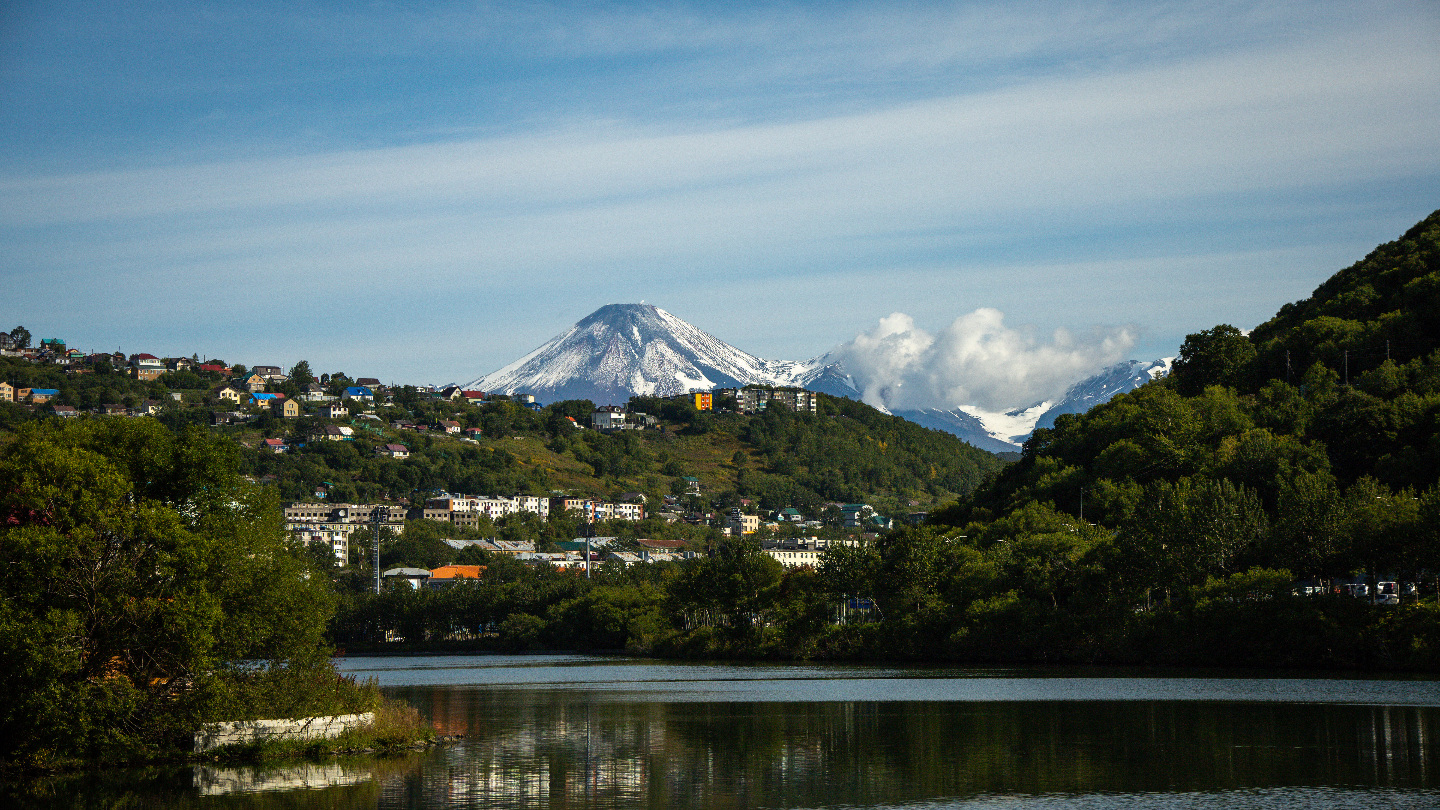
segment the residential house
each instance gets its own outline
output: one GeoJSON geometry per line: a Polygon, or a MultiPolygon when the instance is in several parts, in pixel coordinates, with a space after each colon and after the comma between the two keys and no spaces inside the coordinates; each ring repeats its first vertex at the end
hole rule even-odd
{"type": "Polygon", "coordinates": [[[477,404],[485,399],[487,395],[484,391],[470,390],[462,390],[461,395],[462,399],[473,404],[477,404]]]}
{"type": "Polygon", "coordinates": [[[437,423],[437,428],[447,434],[459,434],[461,431],[461,425],[457,422],[449,420],[439,420],[437,423]]]}
{"type": "Polygon", "coordinates": [[[419,590],[431,578],[431,572],[425,569],[401,567],[385,570],[381,576],[386,580],[406,583],[413,589],[419,590]]]}
{"type": "Polygon", "coordinates": [[[318,412],[318,415],[327,419],[335,419],[346,418],[349,414],[347,406],[335,403],[331,403],[321,407],[318,412]]]}
{"type": "Polygon", "coordinates": [[[382,387],[380,380],[378,378],[362,377],[355,380],[356,385],[359,386],[370,387],[372,391],[382,387]]]}
{"type": "Polygon", "coordinates": [[[342,398],[346,400],[369,401],[373,401],[374,397],[374,393],[371,388],[363,386],[351,386],[344,389],[342,398]]]}
{"type": "Polygon", "coordinates": [[[35,405],[44,404],[59,395],[59,389],[51,389],[33,388],[31,389],[21,389],[28,391],[30,402],[35,405]]]}
{"type": "Polygon", "coordinates": [[[576,570],[585,568],[585,562],[583,555],[566,552],[536,552],[520,555],[516,558],[523,562],[538,567],[544,565],[548,565],[558,570],[576,570]]]}
{"type": "Polygon", "coordinates": [[[227,384],[221,386],[214,390],[214,396],[219,400],[231,402],[237,405],[241,403],[246,394],[236,387],[232,385],[227,384]]]}
{"type": "Polygon", "coordinates": [[[494,539],[486,540],[444,539],[445,544],[458,551],[467,548],[475,548],[492,553],[516,556],[526,553],[533,553],[535,549],[533,542],[525,541],[509,541],[494,539]]]}
{"type": "Polygon", "coordinates": [[[325,387],[317,383],[311,383],[306,385],[301,396],[307,401],[312,402],[322,402],[331,399],[325,392],[325,387]]]}
{"type": "Polygon", "coordinates": [[[430,578],[424,583],[426,588],[442,588],[466,581],[477,582],[483,577],[486,567],[477,565],[447,565],[430,571],[430,578]]]}
{"type": "Polygon", "coordinates": [[[612,405],[598,407],[591,416],[592,428],[603,431],[614,430],[621,430],[626,428],[626,413],[623,407],[612,405]]]}
{"type": "Polygon", "coordinates": [[[643,520],[645,515],[645,508],[643,504],[635,503],[610,503],[605,505],[609,507],[610,519],[636,521],[643,520]]]}
{"type": "Polygon", "coordinates": [[[264,392],[266,385],[266,381],[263,376],[252,373],[237,381],[237,386],[250,393],[257,393],[264,392]]]}
{"type": "Polygon", "coordinates": [[[260,365],[251,368],[252,373],[273,382],[283,382],[288,379],[279,366],[260,365]]]}
{"type": "Polygon", "coordinates": [[[73,406],[61,405],[55,405],[52,410],[57,416],[65,418],[72,418],[78,415],[78,411],[73,406]]]}
{"type": "Polygon", "coordinates": [[[462,433],[467,437],[473,439],[479,438],[483,433],[482,429],[478,427],[463,429],[462,433]]]}
{"type": "Polygon", "coordinates": [[[0,380],[0,401],[7,402],[15,402],[15,388],[10,384],[0,380]]]}
{"type": "Polygon", "coordinates": [[[275,393],[254,393],[249,396],[248,404],[258,408],[264,407],[268,407],[275,401],[283,396],[275,393]]]}
{"type": "Polygon", "coordinates": [[[606,562],[615,561],[627,567],[644,562],[640,555],[634,552],[625,552],[613,551],[606,554],[605,559],[606,562]]]}
{"type": "Polygon", "coordinates": [[[190,371],[195,368],[198,364],[190,358],[179,357],[177,358],[169,358],[165,361],[168,369],[174,371],[190,371]]]}
{"type": "Polygon", "coordinates": [[[458,386],[451,385],[442,389],[432,396],[437,399],[442,399],[450,401],[463,400],[463,389],[458,386]]]}
{"type": "Polygon", "coordinates": [[[408,458],[409,453],[408,449],[405,445],[393,444],[385,444],[376,448],[375,452],[377,456],[389,457],[396,459],[403,459],[408,458]]]}
{"type": "Polygon", "coordinates": [[[789,507],[781,510],[776,513],[776,518],[779,522],[786,523],[800,524],[804,522],[804,516],[793,507],[789,507]]]}
{"type": "Polygon", "coordinates": [[[840,508],[843,520],[843,525],[848,528],[860,528],[866,518],[874,514],[874,509],[867,504],[853,503],[851,504],[843,504],[840,508]]]}
{"type": "Polygon", "coordinates": [[[110,404],[103,404],[96,409],[98,413],[110,416],[125,416],[129,415],[129,410],[124,404],[112,403],[110,404]]]}
{"type": "Polygon", "coordinates": [[[284,418],[298,418],[301,414],[301,409],[299,403],[292,399],[280,396],[281,397],[271,401],[270,406],[274,415],[284,418]]]}
{"type": "Polygon", "coordinates": [[[136,409],[137,415],[144,415],[153,416],[158,414],[162,411],[163,407],[161,402],[153,400],[144,400],[136,409]]]}
{"type": "Polygon", "coordinates": [[[130,373],[138,380],[149,381],[157,378],[167,370],[164,361],[154,355],[146,353],[142,353],[129,356],[130,373]]]}
{"type": "Polygon", "coordinates": [[[289,448],[282,439],[276,438],[267,438],[262,441],[261,449],[277,454],[284,454],[289,448]]]}
{"type": "Polygon", "coordinates": [[[349,441],[353,440],[354,432],[352,428],[346,426],[324,425],[316,433],[316,439],[332,441],[349,441]]]}
{"type": "Polygon", "coordinates": [[[197,367],[197,371],[203,373],[216,374],[222,376],[228,376],[231,370],[230,367],[218,364],[210,363],[202,363],[197,367]]]}

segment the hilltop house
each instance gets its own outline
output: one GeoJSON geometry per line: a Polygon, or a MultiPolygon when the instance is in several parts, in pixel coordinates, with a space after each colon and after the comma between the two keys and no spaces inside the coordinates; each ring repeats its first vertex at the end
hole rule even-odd
{"type": "Polygon", "coordinates": [[[405,445],[397,444],[386,444],[376,448],[375,452],[377,456],[382,456],[397,459],[407,459],[409,454],[408,449],[405,445]]]}
{"type": "Polygon", "coordinates": [[[167,370],[163,361],[154,355],[146,353],[131,355],[129,362],[132,374],[139,380],[148,381],[156,379],[167,370]]]}
{"type": "Polygon", "coordinates": [[[239,389],[231,385],[227,384],[221,386],[214,390],[214,395],[217,399],[230,402],[239,405],[246,394],[239,389]]]}

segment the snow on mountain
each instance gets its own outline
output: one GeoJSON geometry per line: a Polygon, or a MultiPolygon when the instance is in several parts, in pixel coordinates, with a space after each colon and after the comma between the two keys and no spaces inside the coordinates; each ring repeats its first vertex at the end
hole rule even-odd
{"type": "Polygon", "coordinates": [[[545,401],[587,398],[599,404],[622,404],[633,394],[665,396],[701,389],[759,384],[812,387],[806,382],[818,383],[814,390],[855,393],[853,386],[844,386],[845,375],[818,362],[772,361],[758,358],[729,345],[660,308],[643,304],[612,304],[601,307],[563,333],[506,367],[466,384],[465,388],[508,393],[529,393],[545,401]]]}
{"type": "Polygon", "coordinates": [[[1047,409],[1037,419],[1030,432],[1036,429],[1053,427],[1057,416],[1067,413],[1083,413],[1121,393],[1129,392],[1150,381],[1168,375],[1175,358],[1163,358],[1147,362],[1132,360],[1122,362],[1108,368],[1097,374],[1070,387],[1060,401],[1047,409]]]}
{"type": "MultiPolygon", "coordinates": [[[[830,353],[807,361],[769,361],[737,349],[658,307],[642,304],[612,304],[601,307],[562,334],[505,367],[466,384],[465,388],[510,394],[527,393],[547,402],[585,398],[600,404],[622,404],[634,395],[668,396],[690,391],[755,384],[797,387],[857,399],[861,387],[830,353]]],[[[1110,367],[1070,387],[1061,398],[1006,412],[989,412],[973,406],[895,411],[896,415],[925,426],[949,432],[978,447],[994,452],[1016,452],[1035,429],[1052,427],[1058,415],[1081,412],[1168,373],[1173,357],[1149,362],[1129,360],[1110,367]]]]}
{"type": "Polygon", "coordinates": [[[953,410],[933,409],[895,412],[900,416],[923,425],[947,431],[978,447],[994,452],[1017,451],[1036,429],[1053,427],[1056,417],[1066,413],[1082,413],[1099,404],[1169,373],[1173,357],[1147,362],[1131,360],[1119,363],[1071,386],[1059,400],[1036,403],[1026,408],[1003,412],[990,412],[971,406],[962,406],[953,410]]]}

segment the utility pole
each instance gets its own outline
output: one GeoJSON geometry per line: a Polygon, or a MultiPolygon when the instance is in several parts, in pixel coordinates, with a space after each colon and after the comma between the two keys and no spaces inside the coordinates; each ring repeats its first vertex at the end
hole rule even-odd
{"type": "Polygon", "coordinates": [[[388,508],[377,505],[373,508],[372,514],[373,536],[373,560],[375,581],[374,588],[377,595],[381,592],[380,545],[380,530],[382,523],[382,509],[388,512],[388,508]]]}

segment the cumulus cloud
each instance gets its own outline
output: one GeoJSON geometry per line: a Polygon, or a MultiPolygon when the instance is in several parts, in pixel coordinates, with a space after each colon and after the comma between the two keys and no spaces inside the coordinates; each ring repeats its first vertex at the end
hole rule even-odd
{"type": "Polygon", "coordinates": [[[1072,383],[1124,358],[1136,341],[1129,328],[1099,329],[1081,339],[1061,328],[1044,338],[1031,329],[1006,327],[1002,311],[983,307],[958,318],[935,335],[917,326],[909,315],[895,312],[832,353],[854,378],[866,403],[891,410],[975,406],[990,411],[1005,411],[1059,396],[1072,383]]]}

